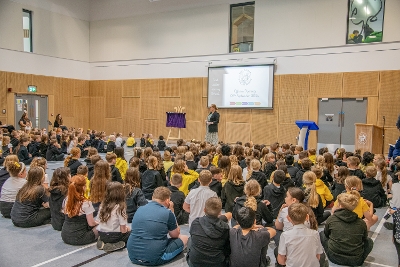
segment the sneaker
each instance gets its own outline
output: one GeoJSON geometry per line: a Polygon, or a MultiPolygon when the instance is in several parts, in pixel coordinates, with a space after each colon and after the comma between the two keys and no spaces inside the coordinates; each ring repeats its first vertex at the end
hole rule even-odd
{"type": "Polygon", "coordinates": [[[104,246],[104,251],[108,253],[109,252],[116,251],[124,248],[125,246],[125,242],[121,241],[120,241],[116,243],[106,243],[104,246]]]}
{"type": "Polygon", "coordinates": [[[100,237],[98,237],[97,244],[97,249],[102,250],[103,250],[104,246],[104,242],[102,241],[101,241],[100,237]]]}

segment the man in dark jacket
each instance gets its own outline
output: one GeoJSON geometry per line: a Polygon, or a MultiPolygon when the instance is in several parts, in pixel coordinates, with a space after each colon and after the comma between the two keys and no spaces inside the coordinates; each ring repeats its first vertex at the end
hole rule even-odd
{"type": "Polygon", "coordinates": [[[222,205],[220,199],[216,197],[212,197],[207,200],[205,204],[205,216],[196,218],[192,223],[190,228],[191,240],[189,241],[187,259],[189,266],[200,267],[206,266],[223,267],[227,266],[227,262],[230,254],[229,227],[227,223],[232,217],[231,213],[226,213],[223,215],[218,215],[221,213],[222,205]]]}
{"type": "Polygon", "coordinates": [[[273,218],[277,218],[279,212],[282,205],[285,203],[286,191],[284,187],[281,184],[285,178],[285,173],[281,170],[277,170],[274,174],[273,182],[265,187],[263,191],[264,199],[269,201],[271,203],[273,210],[273,218]]]}
{"type": "Polygon", "coordinates": [[[327,219],[324,231],[320,232],[320,239],[326,253],[330,261],[339,265],[361,266],[373,248],[373,243],[372,239],[368,237],[367,225],[362,219],[358,218],[357,214],[352,211],[357,207],[359,199],[358,197],[352,194],[342,193],[338,197],[339,208],[327,219]]]}

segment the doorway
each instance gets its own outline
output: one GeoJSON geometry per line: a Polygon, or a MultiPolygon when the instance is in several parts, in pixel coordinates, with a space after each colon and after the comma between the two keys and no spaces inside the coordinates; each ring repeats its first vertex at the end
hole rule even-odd
{"type": "Polygon", "coordinates": [[[340,99],[334,98],[332,99],[324,98],[319,99],[318,124],[319,128],[318,135],[318,141],[317,148],[318,150],[323,147],[327,147],[332,154],[337,148],[343,148],[347,151],[353,152],[355,148],[355,123],[366,123],[367,111],[367,98],[340,99]]]}
{"type": "Polygon", "coordinates": [[[19,121],[22,116],[24,112],[27,112],[29,120],[32,122],[32,128],[37,128],[41,129],[44,128],[48,129],[48,97],[40,95],[22,95],[16,94],[15,97],[15,125],[18,130],[19,126],[19,121]]]}

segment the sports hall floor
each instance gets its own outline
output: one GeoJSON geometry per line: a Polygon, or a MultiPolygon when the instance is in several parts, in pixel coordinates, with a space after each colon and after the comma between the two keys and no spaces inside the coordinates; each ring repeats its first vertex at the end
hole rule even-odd
{"type": "MultiPolygon", "coordinates": [[[[34,267],[43,266],[72,267],[83,266],[87,267],[116,266],[120,267],[127,266],[138,266],[131,263],[126,249],[108,254],[103,251],[97,249],[95,243],[85,246],[78,247],[67,245],[62,241],[60,232],[53,230],[51,225],[47,225],[34,228],[26,229],[14,227],[10,219],[6,219],[0,216],[0,267],[34,267]]],[[[374,248],[366,260],[363,266],[379,267],[392,267],[397,266],[397,256],[395,248],[392,242],[392,232],[383,227],[384,219],[379,221],[370,231],[370,236],[374,241],[374,248]]],[[[182,253],[176,260],[164,266],[184,267],[188,266],[182,253]]],[[[62,166],[63,162],[49,162],[47,172],[50,178],[55,169],[62,166]]],[[[271,266],[275,265],[275,259],[273,255],[273,248],[276,246],[272,243],[268,251],[268,255],[272,258],[271,266]]],[[[377,209],[377,214],[381,219],[387,209],[377,209]]],[[[180,227],[182,234],[188,234],[188,226],[185,225],[180,227]]],[[[125,157],[128,161],[133,154],[130,150],[125,153],[125,157]]],[[[330,266],[338,266],[331,263],[330,266]]],[[[323,226],[319,228],[322,230],[323,226]]]]}

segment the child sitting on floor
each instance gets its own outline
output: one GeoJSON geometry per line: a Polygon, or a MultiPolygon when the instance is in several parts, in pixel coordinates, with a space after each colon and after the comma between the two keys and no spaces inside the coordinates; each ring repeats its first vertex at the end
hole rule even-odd
{"type": "Polygon", "coordinates": [[[179,174],[173,174],[170,180],[170,186],[168,186],[168,188],[171,192],[171,200],[174,204],[174,213],[176,217],[178,225],[187,224],[188,222],[189,217],[189,213],[184,210],[183,207],[185,201],[185,197],[184,193],[179,190],[179,186],[180,188],[182,184],[182,176],[179,174]]]}
{"type": "Polygon", "coordinates": [[[110,167],[111,175],[111,180],[114,181],[118,182],[123,183],[123,181],[120,172],[117,167],[115,167],[117,156],[115,153],[111,152],[112,153],[107,153],[105,158],[110,167]]]}
{"type": "Polygon", "coordinates": [[[387,198],[384,190],[382,186],[381,182],[376,179],[375,178],[377,174],[377,172],[376,168],[371,166],[367,166],[365,170],[366,170],[366,178],[362,180],[363,190],[361,194],[363,198],[368,200],[372,202],[375,208],[383,207],[386,203],[387,198]]]}

